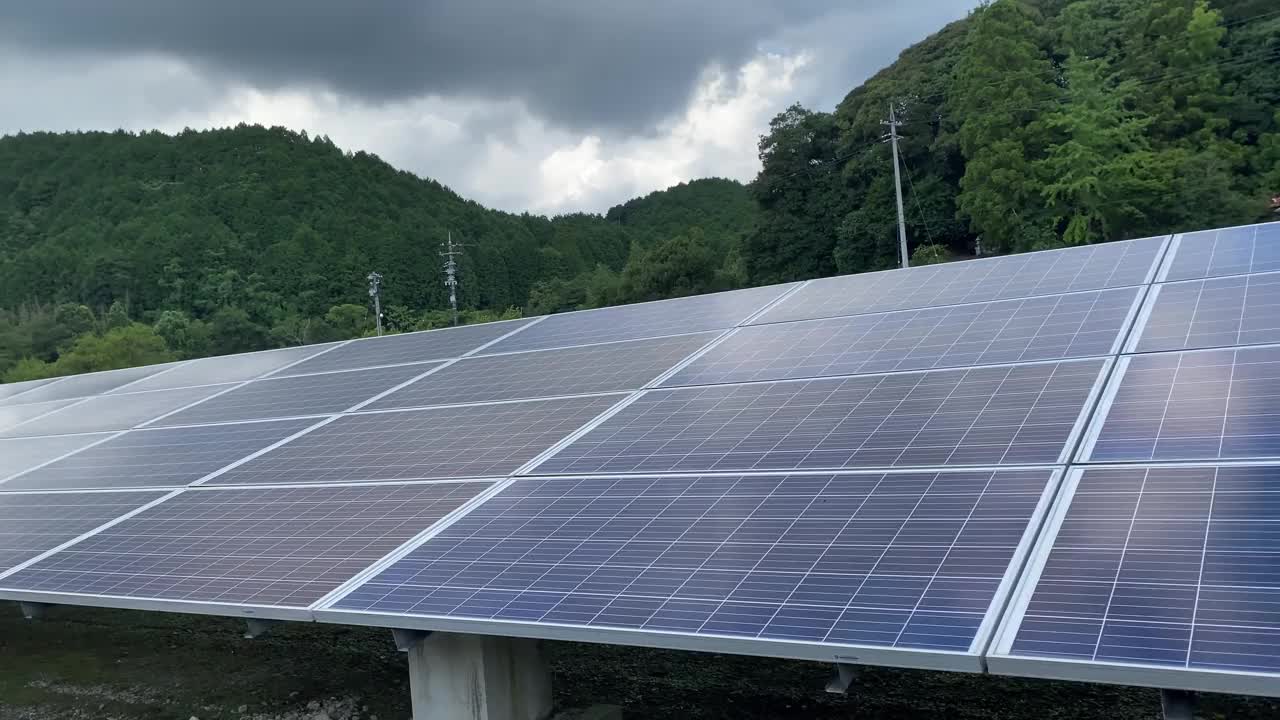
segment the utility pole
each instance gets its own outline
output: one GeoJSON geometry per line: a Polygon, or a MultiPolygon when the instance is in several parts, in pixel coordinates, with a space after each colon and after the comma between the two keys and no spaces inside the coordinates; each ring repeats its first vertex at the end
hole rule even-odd
{"type": "Polygon", "coordinates": [[[896,119],[896,110],[892,101],[890,104],[888,121],[881,121],[890,128],[889,136],[891,141],[898,221],[898,227],[901,261],[901,268],[909,268],[909,260],[900,174],[897,127],[901,124],[896,119]]]}
{"type": "Polygon", "coordinates": [[[377,335],[380,336],[383,334],[383,324],[380,300],[380,288],[382,280],[381,274],[375,271],[370,273],[367,277],[369,283],[369,287],[368,291],[374,303],[377,335]]]}
{"type": "Polygon", "coordinates": [[[444,284],[449,289],[452,312],[452,324],[456,326],[458,322],[457,293],[458,280],[457,273],[458,266],[455,257],[462,254],[461,249],[464,246],[460,243],[456,244],[452,241],[451,230],[448,234],[447,243],[441,246],[447,248],[438,254],[447,259],[443,266],[446,278],[444,284]]]}

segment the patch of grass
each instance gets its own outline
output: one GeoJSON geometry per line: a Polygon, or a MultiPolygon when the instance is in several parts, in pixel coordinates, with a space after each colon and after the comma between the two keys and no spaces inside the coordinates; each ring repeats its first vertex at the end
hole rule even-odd
{"type": "MultiPolygon", "coordinates": [[[[52,608],[43,621],[27,623],[14,612],[0,613],[0,716],[57,720],[109,717],[125,720],[218,720],[298,712],[311,701],[334,697],[353,697],[381,720],[409,718],[406,658],[392,647],[387,631],[313,624],[283,624],[259,639],[243,640],[243,623],[231,619],[78,608],[52,608]]],[[[924,717],[994,720],[1146,720],[1159,716],[1158,692],[1147,689],[876,668],[863,668],[849,696],[832,696],[822,691],[829,669],[821,664],[586,644],[548,643],[547,650],[554,671],[557,706],[568,708],[604,703],[624,705],[629,717],[647,720],[893,720],[924,717]]],[[[1266,699],[1205,695],[1201,704],[1201,717],[1258,720],[1280,717],[1280,703],[1266,699]]]]}

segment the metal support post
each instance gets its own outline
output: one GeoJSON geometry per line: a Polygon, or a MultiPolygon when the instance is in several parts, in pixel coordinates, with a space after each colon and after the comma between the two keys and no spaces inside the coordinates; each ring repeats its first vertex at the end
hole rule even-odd
{"type": "Polygon", "coordinates": [[[1195,693],[1183,690],[1161,689],[1161,703],[1164,720],[1194,720],[1195,714],[1195,693]]]}
{"type": "Polygon", "coordinates": [[[244,639],[255,639],[269,633],[275,626],[279,624],[277,620],[254,618],[248,618],[246,621],[246,631],[244,635],[244,639]]]}
{"type": "Polygon", "coordinates": [[[28,620],[38,620],[43,618],[46,610],[50,605],[45,603],[33,602],[19,602],[19,608],[24,618],[28,620]]]}
{"type": "Polygon", "coordinates": [[[825,688],[826,692],[834,694],[847,694],[848,690],[857,676],[857,669],[854,665],[843,663],[836,663],[834,666],[834,671],[832,676],[825,688]]]}

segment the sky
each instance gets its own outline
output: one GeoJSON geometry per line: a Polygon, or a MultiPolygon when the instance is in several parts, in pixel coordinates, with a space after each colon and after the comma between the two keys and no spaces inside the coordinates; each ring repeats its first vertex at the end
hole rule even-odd
{"type": "Polygon", "coordinates": [[[0,1],[0,134],[41,130],[182,130],[260,123],[327,135],[343,149],[373,152],[396,167],[439,180],[465,197],[499,209],[553,214],[603,211],[614,204],[691,179],[713,176],[749,181],[759,169],[755,149],[771,118],[794,102],[826,111],[905,48],[966,14],[978,0],[641,0],[111,0],[0,1]]]}

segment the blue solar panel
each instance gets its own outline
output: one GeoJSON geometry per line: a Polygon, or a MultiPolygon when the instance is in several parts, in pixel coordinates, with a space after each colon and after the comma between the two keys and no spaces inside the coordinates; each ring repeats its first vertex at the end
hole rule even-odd
{"type": "Polygon", "coordinates": [[[4,383],[0,384],[0,405],[13,404],[19,404],[24,402],[23,395],[37,388],[55,381],[56,379],[44,379],[14,383],[4,383]]]}
{"type": "Polygon", "coordinates": [[[1166,239],[1160,237],[990,258],[814,280],[752,323],[757,324],[939,306],[1140,285],[1149,281],[1166,239]]]}
{"type": "Polygon", "coordinates": [[[1280,270],[1280,222],[1224,229],[1210,230],[1182,235],[1177,240],[1171,256],[1160,276],[1160,281],[1172,281],[1280,270]]]}
{"type": "Polygon", "coordinates": [[[1132,351],[1142,352],[1207,348],[1280,342],[1280,273],[1267,273],[1171,283],[1154,286],[1149,316],[1132,346],[1132,351]]]}
{"type": "Polygon", "coordinates": [[[550,633],[555,625],[813,643],[826,658],[842,644],[967,653],[985,645],[980,632],[1002,585],[1016,572],[1015,558],[1035,528],[1033,520],[1047,505],[1053,471],[984,471],[807,475],[521,479],[338,601],[333,608],[408,616],[464,618],[537,624],[550,633]]]}
{"type": "Polygon", "coordinates": [[[1062,463],[1105,367],[1105,360],[1079,360],[1050,363],[810,380],[650,391],[535,468],[541,474],[639,473],[909,467],[1062,463]]]}
{"type": "MultiPolygon", "coordinates": [[[[995,650],[1001,656],[1242,672],[1280,673],[1280,481],[1280,466],[1185,466],[1098,468],[1073,471],[1035,553],[995,650]]],[[[1123,679],[1113,668],[1111,677],[1123,679]]]]}
{"type": "Polygon", "coordinates": [[[1280,457],[1280,345],[1247,348],[1138,355],[1122,358],[1082,449],[1082,460],[1095,462],[1242,459],[1280,457]]]}
{"type": "Polygon", "coordinates": [[[787,292],[794,285],[774,285],[705,295],[553,315],[487,348],[484,353],[510,352],[603,343],[725,329],[735,326],[787,292]]]}
{"type": "Polygon", "coordinates": [[[831,376],[1098,356],[1114,353],[1139,295],[1137,287],[1112,290],[817,320],[742,327],[662,384],[666,387],[831,376]]]}

